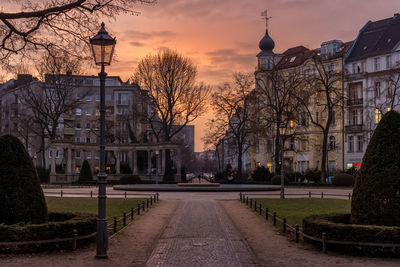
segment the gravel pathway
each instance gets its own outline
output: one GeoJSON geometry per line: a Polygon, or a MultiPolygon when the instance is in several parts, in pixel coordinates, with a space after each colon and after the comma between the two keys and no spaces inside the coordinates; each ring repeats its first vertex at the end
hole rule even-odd
{"type": "Polygon", "coordinates": [[[187,200],[181,202],[178,208],[173,215],[167,227],[146,264],[146,266],[257,266],[257,260],[249,247],[219,204],[215,201],[209,200],[187,200]]]}

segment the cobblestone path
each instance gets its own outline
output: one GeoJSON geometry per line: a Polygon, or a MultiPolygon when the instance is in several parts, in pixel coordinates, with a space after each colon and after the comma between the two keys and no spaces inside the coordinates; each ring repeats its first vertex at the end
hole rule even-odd
{"type": "Polygon", "coordinates": [[[145,266],[257,266],[256,259],[253,253],[223,209],[216,201],[185,200],[180,203],[147,262],[145,266]]]}

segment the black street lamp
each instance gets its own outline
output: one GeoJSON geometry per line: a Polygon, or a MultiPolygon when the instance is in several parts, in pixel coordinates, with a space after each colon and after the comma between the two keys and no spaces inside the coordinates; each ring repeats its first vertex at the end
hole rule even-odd
{"type": "Polygon", "coordinates": [[[107,258],[108,238],[106,214],[106,186],[107,182],[106,180],[107,176],[105,170],[105,79],[107,75],[105,72],[105,66],[110,65],[112,58],[116,41],[116,39],[109,36],[104,27],[105,25],[103,21],[100,30],[97,35],[89,40],[92,50],[95,64],[101,66],[101,72],[98,74],[100,79],[100,168],[98,176],[98,207],[97,230],[96,238],[97,240],[97,245],[96,258],[107,258]]]}

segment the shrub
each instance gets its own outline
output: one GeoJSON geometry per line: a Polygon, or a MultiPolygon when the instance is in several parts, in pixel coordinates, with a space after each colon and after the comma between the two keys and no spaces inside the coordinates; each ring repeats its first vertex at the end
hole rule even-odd
{"type": "Polygon", "coordinates": [[[186,182],[186,170],[183,166],[181,169],[181,182],[186,182]]]}
{"type": "Polygon", "coordinates": [[[302,173],[298,172],[293,172],[289,173],[285,173],[285,175],[287,178],[289,182],[303,182],[304,180],[304,175],[302,173]]]}
{"type": "Polygon", "coordinates": [[[0,223],[11,224],[20,222],[43,223],[47,218],[47,207],[39,179],[31,158],[18,138],[10,135],[0,136],[0,215],[0,223]]]}
{"type": "MultiPolygon", "coordinates": [[[[351,214],[326,214],[324,215],[315,215],[309,216],[303,219],[303,231],[304,233],[314,237],[321,238],[323,232],[326,232],[326,240],[333,240],[359,242],[386,243],[400,244],[400,227],[394,227],[371,225],[359,225],[351,224],[351,214]]],[[[375,256],[384,255],[399,256],[400,248],[389,248],[367,247],[344,245],[327,244],[327,248],[333,250],[344,252],[350,254],[367,254],[375,256]]],[[[308,242],[312,243],[320,247],[322,243],[305,239],[308,242]]]]}
{"type": "Polygon", "coordinates": [[[357,224],[394,225],[400,226],[400,161],[400,114],[394,111],[390,111],[385,114],[376,128],[369,143],[362,161],[361,169],[358,171],[353,192],[351,211],[352,217],[352,222],[357,224]]]}
{"type": "Polygon", "coordinates": [[[251,175],[251,176],[254,181],[264,181],[269,182],[271,179],[271,173],[270,173],[268,168],[266,168],[263,166],[258,166],[253,172],[251,175]]]}
{"type": "Polygon", "coordinates": [[[40,166],[36,166],[36,170],[40,181],[42,183],[48,183],[50,179],[50,169],[47,169],[40,166]]]}
{"type": "MultiPolygon", "coordinates": [[[[274,185],[281,185],[281,175],[274,175],[271,180],[271,184],[274,185]]],[[[284,184],[287,185],[289,181],[288,180],[286,176],[284,178],[284,184]]]]}
{"type": "Polygon", "coordinates": [[[92,173],[91,168],[87,160],[84,160],[79,176],[79,182],[89,182],[93,180],[93,176],[92,173]]]}
{"type": "Polygon", "coordinates": [[[140,184],[141,182],[141,180],[139,176],[137,175],[125,175],[120,178],[120,184],[140,184]]]}
{"type": "Polygon", "coordinates": [[[315,182],[316,183],[320,182],[321,176],[321,171],[320,171],[316,169],[313,170],[309,169],[305,172],[304,176],[306,180],[307,179],[309,181],[315,182]]]}
{"type": "Polygon", "coordinates": [[[128,163],[121,163],[120,166],[120,173],[123,174],[132,174],[132,170],[128,163]]]}
{"type": "MultiPolygon", "coordinates": [[[[96,232],[96,215],[92,214],[57,213],[48,213],[48,222],[41,224],[18,224],[8,225],[0,224],[0,240],[9,242],[41,240],[49,240],[59,238],[64,238],[71,237],[74,229],[76,229],[79,236],[90,234],[96,232]]],[[[71,242],[65,242],[56,246],[55,243],[37,245],[25,246],[21,248],[27,252],[38,250],[53,250],[56,248],[71,248],[71,242]]],[[[88,243],[87,242],[78,242],[78,245],[88,243]]],[[[7,251],[11,250],[7,247],[7,251]]]]}
{"type": "Polygon", "coordinates": [[[348,174],[344,173],[340,173],[334,176],[333,181],[332,180],[333,185],[338,186],[353,186],[354,184],[354,180],[355,180],[353,175],[348,174]]]}

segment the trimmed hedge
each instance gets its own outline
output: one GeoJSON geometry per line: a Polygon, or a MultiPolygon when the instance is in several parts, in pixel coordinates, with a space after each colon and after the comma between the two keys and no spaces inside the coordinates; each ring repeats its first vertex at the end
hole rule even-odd
{"type": "Polygon", "coordinates": [[[258,181],[269,182],[271,179],[272,175],[269,171],[269,169],[264,167],[265,166],[258,166],[253,172],[251,175],[253,181],[258,181]]]}
{"type": "MultiPolygon", "coordinates": [[[[274,185],[281,185],[281,175],[274,175],[271,180],[271,184],[274,185]]],[[[284,183],[286,186],[289,182],[287,177],[285,175],[284,179],[284,183]]]]}
{"type": "MultiPolygon", "coordinates": [[[[10,225],[0,224],[0,242],[36,241],[39,240],[49,240],[59,238],[67,238],[72,237],[73,231],[76,228],[78,236],[87,235],[96,232],[96,215],[92,214],[68,213],[49,213],[48,215],[49,221],[41,224],[22,224],[22,223],[10,225]]],[[[7,248],[0,245],[0,251],[12,251],[27,252],[43,250],[70,249],[71,247],[71,242],[63,242],[59,244],[55,243],[36,245],[25,245],[18,248],[7,248]]],[[[92,241],[90,240],[82,240],[76,243],[80,246],[92,241]]]]}
{"type": "MultiPolygon", "coordinates": [[[[314,237],[321,238],[324,231],[328,240],[348,241],[357,242],[388,243],[395,244],[400,244],[400,227],[369,225],[359,225],[351,224],[351,214],[326,214],[324,215],[315,215],[309,216],[303,219],[303,231],[304,233],[314,237]]],[[[400,256],[400,248],[363,247],[346,245],[327,244],[327,249],[343,252],[348,254],[359,255],[384,256],[400,256]]],[[[320,247],[322,246],[321,242],[313,241],[305,239],[308,242],[320,247]]]]}
{"type": "Polygon", "coordinates": [[[355,180],[354,176],[349,174],[344,173],[340,173],[336,175],[335,176],[332,181],[332,184],[336,186],[354,186],[354,182],[355,180]]]}
{"type": "Polygon", "coordinates": [[[137,175],[125,175],[120,178],[120,184],[141,184],[142,182],[139,176],[137,175]]]}
{"type": "Polygon", "coordinates": [[[79,176],[79,182],[81,182],[81,183],[93,181],[93,177],[90,165],[88,161],[86,160],[84,160],[79,176]]]}

